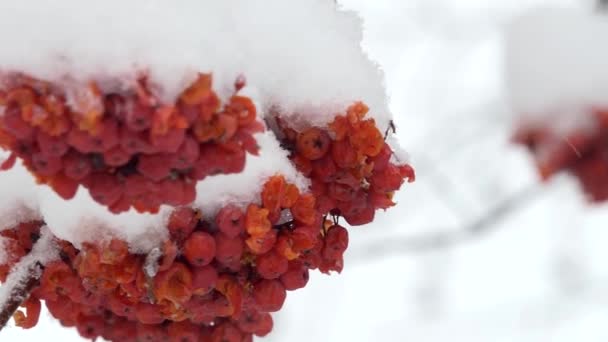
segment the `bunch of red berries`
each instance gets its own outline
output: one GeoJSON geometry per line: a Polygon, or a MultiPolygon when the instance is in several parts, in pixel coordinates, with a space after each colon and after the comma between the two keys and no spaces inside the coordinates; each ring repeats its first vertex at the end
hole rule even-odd
{"type": "MultiPolygon", "coordinates": [[[[264,336],[272,330],[273,322],[270,313],[280,310],[286,297],[286,291],[299,289],[307,285],[309,269],[318,269],[325,272],[342,270],[344,253],[348,245],[348,233],[345,228],[328,219],[320,212],[314,194],[303,194],[293,185],[277,174],[265,183],[261,198],[262,205],[250,204],[244,210],[232,205],[224,206],[213,218],[207,218],[197,210],[187,207],[179,207],[172,212],[167,225],[171,238],[147,255],[131,254],[125,241],[114,239],[104,243],[85,243],[80,250],[64,240],[59,242],[61,259],[47,264],[38,287],[24,305],[28,315],[18,311],[14,316],[18,326],[29,328],[36,324],[40,310],[40,300],[44,300],[50,312],[66,327],[75,326],[83,337],[94,339],[100,336],[111,341],[249,341],[253,335],[264,336]]],[[[10,257],[2,269],[7,271],[31,248],[42,222],[29,222],[1,232],[10,257]]],[[[5,272],[0,280],[5,281],[5,272]]]]}
{"type": "Polygon", "coordinates": [[[131,89],[104,92],[93,82],[85,87],[70,89],[19,74],[12,74],[2,79],[6,85],[0,95],[0,103],[4,108],[4,114],[0,115],[0,147],[12,151],[11,158],[2,165],[3,169],[10,168],[17,158],[21,158],[26,166],[39,182],[47,184],[66,200],[72,198],[80,185],[88,189],[93,199],[116,213],[127,211],[132,207],[141,212],[157,212],[161,203],[175,206],[191,204],[196,196],[196,182],[214,174],[240,173],[244,168],[246,153],[257,154],[258,148],[252,134],[264,130],[263,125],[257,120],[256,108],[251,99],[237,94],[245,82],[240,78],[235,84],[235,93],[224,105],[212,89],[211,74],[200,74],[197,80],[182,92],[175,103],[164,104],[152,93],[146,77],[140,77],[131,89]]]}
{"type": "Polygon", "coordinates": [[[527,126],[521,127],[516,133],[514,141],[525,146],[533,156],[542,179],[546,180],[560,171],[565,171],[573,175],[577,178],[591,202],[600,202],[608,200],[608,111],[602,110],[593,110],[586,119],[590,120],[590,124],[575,131],[564,134],[547,127],[527,126]]]}

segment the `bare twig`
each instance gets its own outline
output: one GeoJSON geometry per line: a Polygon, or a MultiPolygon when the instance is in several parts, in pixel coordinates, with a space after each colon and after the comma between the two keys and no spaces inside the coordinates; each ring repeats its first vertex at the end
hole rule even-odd
{"type": "Polygon", "coordinates": [[[444,248],[448,248],[483,234],[489,233],[492,229],[497,227],[498,222],[533,200],[542,193],[543,184],[536,183],[523,189],[499,203],[480,217],[458,230],[449,230],[426,234],[414,237],[394,238],[373,243],[363,247],[360,251],[354,253],[355,256],[364,260],[385,256],[388,254],[407,253],[426,252],[444,248]]]}

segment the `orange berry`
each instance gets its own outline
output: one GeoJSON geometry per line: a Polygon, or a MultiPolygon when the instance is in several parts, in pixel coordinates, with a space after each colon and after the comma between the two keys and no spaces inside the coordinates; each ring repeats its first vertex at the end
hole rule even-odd
{"type": "Polygon", "coordinates": [[[215,288],[218,278],[218,274],[215,267],[209,266],[202,267],[196,267],[192,270],[193,276],[193,293],[196,295],[201,296],[205,295],[210,292],[215,288]]]}
{"type": "Polygon", "coordinates": [[[244,245],[242,238],[230,238],[220,233],[215,236],[216,242],[216,255],[215,257],[218,262],[226,266],[235,264],[239,264],[243,253],[244,245]]]}
{"type": "Polygon", "coordinates": [[[298,199],[291,209],[292,214],[295,219],[300,222],[306,225],[314,224],[316,217],[317,213],[315,209],[315,197],[311,194],[302,194],[298,199]]]}
{"type": "Polygon", "coordinates": [[[281,275],[280,279],[286,290],[291,291],[301,288],[305,287],[308,282],[309,278],[309,271],[307,267],[302,263],[298,261],[291,261],[288,268],[287,272],[281,275]]]}
{"type": "Polygon", "coordinates": [[[230,238],[234,238],[241,234],[241,233],[245,231],[245,218],[243,213],[241,209],[233,205],[229,204],[221,209],[216,215],[215,222],[221,232],[225,235],[230,238]]]}
{"type": "Polygon", "coordinates": [[[279,280],[262,280],[254,286],[253,296],[256,307],[258,309],[262,312],[274,312],[279,311],[282,307],[286,297],[286,293],[285,288],[279,280]]]}
{"type": "Polygon", "coordinates": [[[272,229],[261,235],[254,235],[250,237],[246,241],[246,243],[251,252],[257,255],[266,253],[272,249],[276,242],[277,238],[277,234],[276,230],[272,229]]]}
{"type": "Polygon", "coordinates": [[[165,319],[161,313],[158,305],[142,302],[138,302],[135,307],[135,316],[139,322],[148,325],[154,325],[162,323],[165,319]]]}
{"type": "Polygon", "coordinates": [[[272,251],[260,256],[256,260],[256,269],[259,275],[264,279],[275,279],[279,277],[288,270],[288,260],[284,255],[272,251]]]}
{"type": "Polygon", "coordinates": [[[350,124],[345,116],[338,116],[328,125],[330,129],[334,133],[336,141],[340,141],[344,140],[347,136],[351,128],[350,124]]]}
{"type": "Polygon", "coordinates": [[[79,183],[75,180],[67,176],[63,173],[58,173],[48,180],[49,184],[54,191],[65,200],[69,200],[73,198],[76,194],[79,186],[79,183]]]}
{"type": "Polygon", "coordinates": [[[245,220],[245,226],[248,233],[253,236],[257,236],[262,235],[266,233],[271,230],[271,223],[269,219],[268,220],[269,211],[268,209],[262,208],[254,204],[250,204],[247,209],[245,220]]]}
{"type": "Polygon", "coordinates": [[[169,324],[167,330],[168,342],[198,342],[200,337],[200,327],[188,321],[182,321],[180,322],[173,322],[169,324]]]}
{"type": "Polygon", "coordinates": [[[180,99],[183,102],[187,105],[195,105],[203,103],[203,101],[211,96],[212,92],[211,88],[212,84],[212,74],[204,74],[200,73],[196,81],[192,84],[181,94],[180,99]]]}
{"type": "Polygon", "coordinates": [[[271,212],[275,212],[279,211],[281,207],[281,203],[285,194],[286,187],[286,183],[285,178],[281,175],[276,175],[269,178],[265,183],[261,194],[263,206],[271,212]]]}
{"type": "Polygon", "coordinates": [[[199,218],[196,212],[192,208],[188,207],[178,207],[171,212],[168,222],[167,227],[170,233],[173,238],[179,241],[183,240],[189,236],[194,230],[198,222],[199,218]]]}
{"type": "Polygon", "coordinates": [[[159,300],[167,300],[176,304],[182,304],[188,301],[191,297],[193,293],[192,284],[192,274],[186,265],[178,262],[172,264],[168,270],[158,273],[154,280],[154,293],[158,301],[159,300]]]}
{"type": "Polygon", "coordinates": [[[291,208],[295,203],[299,197],[300,195],[299,189],[293,184],[287,184],[286,186],[285,193],[281,201],[281,207],[286,208],[291,208]]]}
{"type": "Polygon", "coordinates": [[[191,234],[189,238],[185,241],[183,251],[184,256],[190,264],[196,267],[200,267],[210,264],[216,253],[216,248],[215,239],[207,233],[198,231],[191,234]]]}
{"type": "Polygon", "coordinates": [[[347,109],[347,115],[348,121],[352,124],[358,123],[358,122],[362,120],[369,111],[369,107],[362,102],[356,102],[347,109]]]}
{"type": "Polygon", "coordinates": [[[350,137],[350,141],[354,148],[361,153],[370,157],[378,155],[384,146],[384,139],[382,134],[377,128],[373,119],[361,121],[360,124],[350,137]]]}
{"type": "Polygon", "coordinates": [[[312,127],[301,133],[297,136],[296,147],[297,151],[306,158],[310,160],[316,160],[322,158],[329,150],[331,146],[331,140],[327,133],[319,128],[315,127],[312,127]]]}
{"type": "Polygon", "coordinates": [[[232,115],[236,117],[240,126],[244,126],[251,123],[255,120],[257,115],[257,111],[255,105],[251,99],[247,97],[235,95],[231,97],[229,102],[225,109],[225,112],[232,115]]]}
{"type": "Polygon", "coordinates": [[[117,265],[121,264],[129,254],[129,249],[128,245],[125,241],[114,238],[113,237],[107,245],[101,248],[100,258],[100,262],[104,264],[117,265]]]}
{"type": "Polygon", "coordinates": [[[242,305],[243,299],[243,290],[234,278],[230,276],[224,275],[219,278],[216,285],[216,290],[224,296],[228,300],[229,306],[229,316],[238,316],[241,312],[242,305]]]}

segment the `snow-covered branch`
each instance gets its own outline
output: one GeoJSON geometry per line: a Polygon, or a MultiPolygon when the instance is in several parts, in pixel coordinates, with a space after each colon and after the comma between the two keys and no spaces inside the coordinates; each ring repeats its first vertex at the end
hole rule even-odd
{"type": "Polygon", "coordinates": [[[46,263],[59,257],[58,251],[54,242],[54,238],[50,231],[47,227],[43,227],[41,236],[34,246],[31,252],[20,260],[13,268],[7,279],[0,288],[0,330],[2,330],[18,308],[28,298],[31,293],[38,285],[46,263]]]}

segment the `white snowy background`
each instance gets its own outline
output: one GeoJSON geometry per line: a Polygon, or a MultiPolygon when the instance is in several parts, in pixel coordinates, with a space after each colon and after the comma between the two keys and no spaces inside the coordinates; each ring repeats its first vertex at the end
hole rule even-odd
{"type": "MultiPolygon", "coordinates": [[[[539,186],[530,158],[523,150],[509,144],[511,114],[505,89],[503,64],[505,25],[516,16],[542,5],[561,6],[574,9],[592,6],[590,0],[340,0],[344,6],[359,11],[365,22],[364,47],[386,72],[391,109],[395,115],[399,137],[410,152],[419,179],[398,195],[399,206],[379,216],[374,224],[353,230],[344,273],[330,277],[314,273],[306,288],[289,294],[285,307],[275,318],[275,331],[265,341],[405,341],[428,342],[459,341],[473,342],[490,341],[608,341],[608,267],[606,257],[608,207],[587,205],[574,182],[567,177],[559,177],[546,186],[539,186]]],[[[0,333],[0,341],[80,341],[76,331],[63,329],[44,314],[37,328],[27,331],[10,327],[0,333]]]]}

